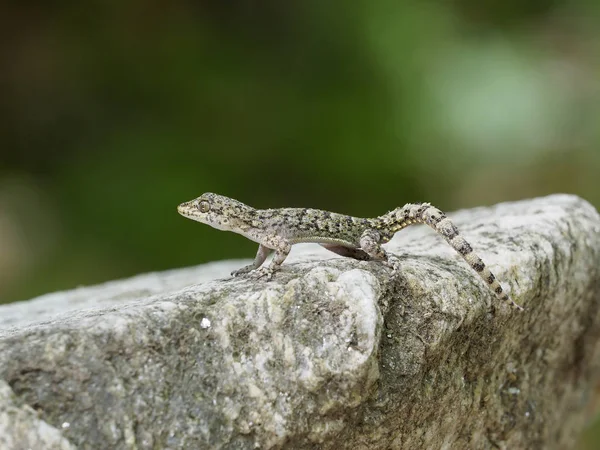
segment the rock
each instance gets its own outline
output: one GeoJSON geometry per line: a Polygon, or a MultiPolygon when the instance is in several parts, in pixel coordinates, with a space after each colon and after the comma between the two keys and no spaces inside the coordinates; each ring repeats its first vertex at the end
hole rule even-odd
{"type": "MultiPolygon", "coordinates": [[[[27,405],[20,405],[11,389],[4,381],[0,380],[0,449],[46,449],[67,450],[76,449],[62,435],[60,431],[39,418],[35,410],[27,405]]],[[[61,428],[68,428],[69,423],[63,423],[61,428]]]]}
{"type": "Polygon", "coordinates": [[[450,216],[524,311],[516,311],[498,301],[472,269],[429,227],[411,227],[398,233],[387,249],[400,256],[404,268],[395,280],[381,263],[344,259],[310,244],[297,246],[272,282],[227,278],[227,273],[244,262],[226,262],[130,278],[0,307],[0,444],[2,448],[161,449],[296,449],[571,448],[599,398],[594,391],[600,379],[600,216],[592,206],[573,195],[555,196],[459,212],[450,216]]]}

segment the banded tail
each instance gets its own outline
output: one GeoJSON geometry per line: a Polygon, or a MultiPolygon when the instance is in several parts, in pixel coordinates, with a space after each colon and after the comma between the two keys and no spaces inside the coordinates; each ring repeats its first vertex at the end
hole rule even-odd
{"type": "Polygon", "coordinates": [[[513,307],[520,310],[524,308],[515,303],[503,289],[493,273],[489,270],[485,264],[481,259],[473,250],[471,246],[460,234],[459,230],[443,212],[427,203],[421,203],[419,204],[408,204],[389,213],[381,218],[386,222],[392,221],[391,228],[394,233],[412,224],[423,223],[428,225],[445,238],[445,239],[464,259],[479,275],[500,300],[510,302],[513,307]]]}

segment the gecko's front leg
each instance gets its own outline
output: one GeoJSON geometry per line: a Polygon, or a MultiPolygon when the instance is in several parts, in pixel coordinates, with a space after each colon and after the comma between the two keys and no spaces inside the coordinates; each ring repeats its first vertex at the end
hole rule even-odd
{"type": "Polygon", "coordinates": [[[371,229],[367,229],[362,233],[360,240],[360,246],[363,251],[368,254],[371,258],[382,261],[387,266],[393,269],[392,275],[396,275],[400,267],[400,260],[396,257],[387,253],[383,247],[381,247],[381,236],[377,230],[371,229]]]}
{"type": "Polygon", "coordinates": [[[272,250],[269,248],[261,244],[259,244],[258,250],[255,258],[252,264],[243,267],[230,273],[234,277],[241,275],[246,274],[260,267],[264,262],[272,250]]]}
{"type": "Polygon", "coordinates": [[[269,281],[275,272],[279,269],[291,250],[291,244],[285,239],[277,235],[270,235],[264,237],[259,247],[254,263],[239,270],[233,273],[234,276],[240,274],[247,273],[253,278],[257,279],[265,277],[269,281]],[[272,250],[276,252],[270,264],[266,266],[259,267],[265,260],[268,255],[272,250]]]}

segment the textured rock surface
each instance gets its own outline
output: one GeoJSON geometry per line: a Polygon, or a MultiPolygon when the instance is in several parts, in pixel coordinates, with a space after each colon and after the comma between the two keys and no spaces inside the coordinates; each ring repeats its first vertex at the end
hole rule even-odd
{"type": "Polygon", "coordinates": [[[271,283],[222,278],[243,262],[228,262],[137,277],[0,307],[0,448],[39,448],[69,448],[241,448],[407,449],[426,448],[571,448],[589,415],[600,378],[600,218],[594,208],[576,196],[556,196],[465,211],[451,215],[467,239],[526,311],[519,313],[496,301],[485,285],[447,244],[426,227],[413,227],[400,232],[386,248],[401,256],[404,270],[394,282],[381,264],[342,259],[312,245],[296,246],[281,272],[271,283]]]}
{"type": "MultiPolygon", "coordinates": [[[[62,432],[40,419],[34,410],[29,405],[18,405],[19,401],[15,397],[10,388],[4,381],[0,380],[0,449],[47,449],[70,450],[75,448],[62,436],[62,432]]],[[[63,423],[61,428],[67,428],[70,424],[63,423]]]]}

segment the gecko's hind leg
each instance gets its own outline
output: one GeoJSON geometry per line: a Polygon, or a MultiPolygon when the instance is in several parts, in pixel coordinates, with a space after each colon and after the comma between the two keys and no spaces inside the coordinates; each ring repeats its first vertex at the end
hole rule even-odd
{"type": "Polygon", "coordinates": [[[392,276],[395,276],[398,272],[400,268],[400,260],[396,257],[387,253],[381,245],[381,236],[377,230],[371,229],[367,229],[363,233],[360,239],[360,248],[373,259],[383,261],[385,265],[393,269],[392,272],[392,276]]]}
{"type": "Polygon", "coordinates": [[[352,258],[357,260],[366,261],[372,260],[371,256],[363,250],[356,248],[348,247],[340,245],[334,244],[319,244],[323,247],[328,250],[341,256],[346,257],[352,258]]]}

